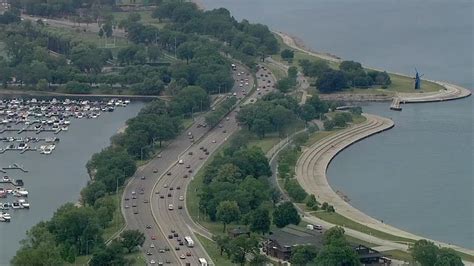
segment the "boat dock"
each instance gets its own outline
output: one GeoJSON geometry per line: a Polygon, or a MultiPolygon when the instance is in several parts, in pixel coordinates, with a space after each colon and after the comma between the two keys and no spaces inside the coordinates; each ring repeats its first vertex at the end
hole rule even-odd
{"type": "Polygon", "coordinates": [[[395,97],[392,102],[390,106],[390,109],[393,110],[398,111],[402,111],[401,105],[400,107],[401,102],[399,97],[395,97]]]}
{"type": "Polygon", "coordinates": [[[24,169],[24,167],[16,163],[12,164],[14,165],[10,165],[6,167],[1,167],[0,170],[1,172],[6,173],[5,169],[6,170],[19,170],[25,173],[29,172],[27,171],[29,170],[24,169]]]}

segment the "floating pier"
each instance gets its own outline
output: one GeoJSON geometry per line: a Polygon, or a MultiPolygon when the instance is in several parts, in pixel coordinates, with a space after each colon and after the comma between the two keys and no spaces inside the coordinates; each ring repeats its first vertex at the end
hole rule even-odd
{"type": "Polygon", "coordinates": [[[392,102],[390,106],[390,109],[393,110],[398,111],[402,111],[402,109],[400,105],[400,99],[399,97],[395,97],[392,102]]]}
{"type": "Polygon", "coordinates": [[[4,173],[6,173],[5,169],[6,170],[19,170],[25,173],[29,172],[27,171],[29,170],[24,169],[24,167],[16,163],[12,164],[14,165],[8,165],[10,166],[0,168],[0,171],[4,173]]]}

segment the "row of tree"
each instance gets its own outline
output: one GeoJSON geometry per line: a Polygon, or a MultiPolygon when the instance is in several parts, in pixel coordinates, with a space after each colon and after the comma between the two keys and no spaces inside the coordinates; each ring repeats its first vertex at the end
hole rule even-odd
{"type": "Polygon", "coordinates": [[[27,231],[27,238],[21,242],[21,246],[11,261],[11,265],[62,265],[68,263],[74,263],[76,257],[83,255],[93,254],[91,265],[111,265],[116,263],[119,265],[124,265],[131,262],[124,258],[125,254],[135,251],[137,247],[143,245],[145,237],[140,231],[124,231],[118,239],[113,241],[112,245],[106,246],[102,237],[102,232],[112,220],[114,211],[118,207],[116,201],[110,197],[102,197],[92,206],[77,207],[70,202],[60,207],[49,221],[41,222],[37,224],[27,231]]]}
{"type": "Polygon", "coordinates": [[[320,60],[312,61],[305,59],[298,61],[305,75],[311,77],[316,78],[316,86],[320,92],[327,93],[340,91],[349,87],[368,88],[374,85],[377,85],[385,88],[391,84],[390,76],[385,72],[376,71],[374,70],[366,71],[360,63],[352,61],[344,61],[340,63],[339,70],[332,69],[326,61],[320,60]]]}
{"type": "Polygon", "coordinates": [[[194,3],[183,1],[175,1],[165,0],[162,4],[157,7],[152,16],[161,20],[166,20],[172,22],[172,27],[180,32],[189,33],[195,33],[212,36],[225,43],[230,47],[243,54],[251,57],[259,55],[274,54],[279,51],[279,45],[276,39],[267,26],[260,24],[252,24],[245,20],[237,22],[227,9],[222,8],[205,11],[198,9],[194,3]]]}

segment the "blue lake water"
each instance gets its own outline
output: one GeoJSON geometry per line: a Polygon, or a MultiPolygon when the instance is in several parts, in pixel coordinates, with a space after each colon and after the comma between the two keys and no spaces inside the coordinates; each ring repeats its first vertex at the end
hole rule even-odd
{"type": "MultiPolygon", "coordinates": [[[[24,180],[25,187],[29,192],[28,200],[31,206],[29,210],[9,210],[13,220],[9,223],[0,223],[0,265],[8,265],[10,260],[15,254],[20,245],[19,241],[25,238],[27,230],[40,221],[51,218],[56,209],[67,202],[78,202],[80,190],[87,184],[89,179],[85,165],[92,155],[110,144],[110,137],[116,133],[119,128],[123,126],[126,120],[135,116],[145,103],[133,102],[126,107],[117,109],[111,113],[104,113],[97,119],[73,119],[68,131],[53,136],[60,138],[60,141],[51,155],[43,155],[38,152],[31,151],[20,154],[15,151],[10,151],[0,155],[0,167],[5,167],[14,163],[22,164],[29,172],[24,174],[19,171],[9,171],[8,174],[11,178],[24,180]]],[[[10,136],[19,137],[39,137],[33,133],[19,135],[14,132],[10,136]]],[[[0,199],[1,202],[14,201],[15,197],[9,196],[8,199],[0,199]]],[[[2,146],[7,144],[0,142],[2,146]]],[[[0,187],[8,187],[2,184],[0,187]]]]}
{"type": "MultiPolygon", "coordinates": [[[[329,181],[333,188],[343,191],[351,200],[351,204],[370,215],[400,228],[430,238],[456,244],[474,249],[474,183],[473,162],[474,144],[473,97],[457,101],[428,104],[405,105],[402,112],[389,112],[387,103],[364,105],[364,111],[390,117],[396,122],[394,129],[362,141],[344,151],[334,159],[328,170],[329,181]]],[[[238,20],[245,18],[252,22],[260,22],[275,30],[283,31],[300,38],[313,50],[332,53],[344,58],[359,61],[365,65],[413,75],[415,66],[428,79],[449,81],[470,88],[474,87],[473,46],[474,2],[467,0],[444,1],[436,0],[360,0],[202,0],[206,8],[224,7],[230,10],[238,20]]]]}

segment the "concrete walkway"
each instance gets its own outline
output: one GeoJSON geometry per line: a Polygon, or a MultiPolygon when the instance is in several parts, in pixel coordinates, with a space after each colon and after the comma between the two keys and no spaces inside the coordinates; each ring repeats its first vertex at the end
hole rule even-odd
{"type": "MultiPolygon", "coordinates": [[[[425,238],[399,229],[384,223],[365,214],[350,205],[340,197],[332,189],[328,183],[326,175],[327,168],[331,160],[341,151],[352,144],[362,139],[393,127],[394,123],[389,119],[378,116],[367,114],[362,114],[368,119],[360,124],[354,125],[331,136],[323,139],[304,150],[302,155],[297,162],[296,171],[296,177],[304,189],[309,193],[315,195],[320,202],[327,202],[335,207],[336,212],[352,220],[376,230],[397,236],[416,240],[425,238]]],[[[380,245],[388,246],[407,251],[408,245],[401,243],[397,243],[390,241],[379,241],[379,238],[376,242],[368,241],[380,245]]],[[[448,247],[467,254],[474,255],[473,251],[465,248],[440,242],[433,240],[429,240],[443,247],[448,247]]],[[[312,217],[304,217],[309,221],[316,220],[312,217]]],[[[367,239],[367,235],[361,239],[367,239]]]]}

